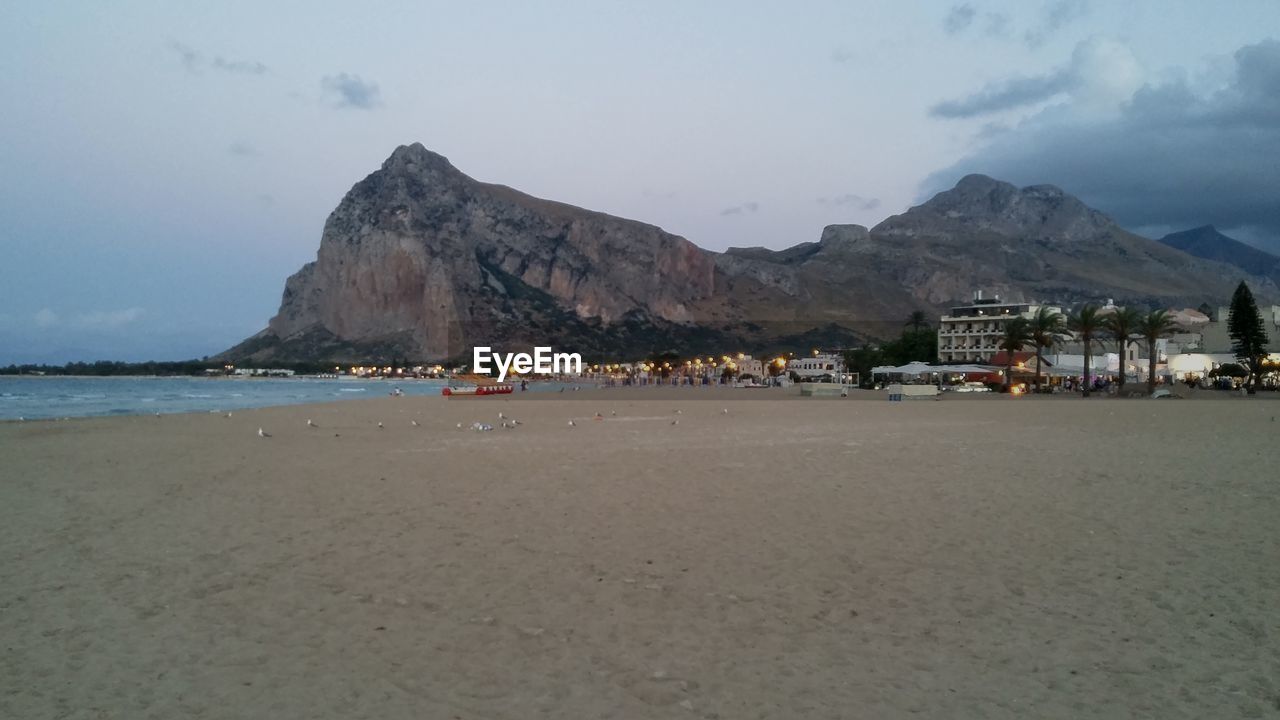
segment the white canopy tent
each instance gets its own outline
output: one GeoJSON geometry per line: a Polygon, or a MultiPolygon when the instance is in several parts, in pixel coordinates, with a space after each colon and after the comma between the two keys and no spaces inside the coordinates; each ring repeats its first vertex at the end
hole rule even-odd
{"type": "Polygon", "coordinates": [[[872,368],[872,375],[891,375],[918,376],[924,374],[952,374],[985,373],[997,372],[999,368],[977,365],[932,365],[919,361],[915,361],[902,366],[878,366],[872,368]]]}

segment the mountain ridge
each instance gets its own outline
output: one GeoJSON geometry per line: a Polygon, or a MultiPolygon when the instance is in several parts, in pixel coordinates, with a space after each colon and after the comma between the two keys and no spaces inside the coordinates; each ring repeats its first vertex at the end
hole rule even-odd
{"type": "MultiPolygon", "coordinates": [[[[937,311],[980,288],[1010,297],[1050,298],[1062,302],[1103,298],[1144,303],[1224,301],[1241,277],[1237,268],[1188,254],[1123,230],[1105,215],[1051,184],[1019,188],[979,174],[964,177],[953,187],[872,227],[829,224],[818,240],[783,249],[735,248],[716,253],[650,224],[534,197],[506,186],[475,181],[443,157],[417,143],[398,147],[376,171],[354,185],[326,220],[317,257],[287,280],[280,308],[264,330],[221,355],[239,361],[350,359],[389,356],[437,360],[467,356],[472,345],[556,344],[619,356],[667,350],[702,352],[717,347],[761,348],[811,338],[840,344],[893,335],[911,310],[937,311]]],[[[1276,295],[1275,282],[1259,278],[1258,295],[1276,295]]]]}

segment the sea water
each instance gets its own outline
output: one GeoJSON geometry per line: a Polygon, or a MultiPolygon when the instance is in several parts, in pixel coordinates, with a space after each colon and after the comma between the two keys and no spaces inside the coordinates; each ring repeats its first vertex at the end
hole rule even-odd
{"type": "Polygon", "coordinates": [[[207,412],[334,401],[384,396],[398,388],[406,395],[439,395],[445,380],[381,380],[302,378],[96,377],[24,376],[0,376],[0,419],[30,419],[163,413],[207,412]]]}

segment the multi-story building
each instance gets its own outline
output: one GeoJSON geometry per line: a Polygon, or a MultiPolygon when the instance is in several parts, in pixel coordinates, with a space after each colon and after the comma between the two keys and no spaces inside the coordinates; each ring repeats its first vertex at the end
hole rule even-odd
{"type": "MultiPolygon", "coordinates": [[[[943,363],[953,362],[986,363],[999,351],[998,347],[1006,322],[1016,317],[1030,318],[1038,312],[1040,305],[1026,302],[1012,303],[1002,302],[999,297],[983,298],[982,291],[977,291],[971,305],[952,307],[947,315],[941,317],[937,333],[939,361],[943,363]]],[[[1062,312],[1059,307],[1050,307],[1053,311],[1062,312]]]]}

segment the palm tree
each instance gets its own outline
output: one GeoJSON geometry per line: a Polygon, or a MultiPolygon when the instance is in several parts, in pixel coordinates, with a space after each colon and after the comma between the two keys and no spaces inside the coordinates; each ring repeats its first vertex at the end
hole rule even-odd
{"type": "Polygon", "coordinates": [[[1086,304],[1077,311],[1067,317],[1067,326],[1081,341],[1083,345],[1083,396],[1087,398],[1090,394],[1090,369],[1092,348],[1103,326],[1104,317],[1099,313],[1099,306],[1092,304],[1086,304]]]}
{"type": "Polygon", "coordinates": [[[1149,363],[1147,385],[1149,394],[1154,392],[1157,360],[1156,344],[1158,340],[1169,335],[1179,327],[1174,319],[1167,310],[1159,309],[1151,312],[1141,318],[1134,330],[1146,341],[1149,357],[1149,363]]]}
{"type": "Polygon", "coordinates": [[[1126,359],[1128,345],[1132,342],[1144,315],[1136,308],[1118,308],[1104,319],[1104,329],[1116,343],[1119,356],[1119,380],[1118,387],[1120,394],[1123,394],[1126,377],[1126,359]]]}
{"type": "Polygon", "coordinates": [[[1040,392],[1041,382],[1041,371],[1043,351],[1057,343],[1061,336],[1064,322],[1063,316],[1054,309],[1041,305],[1038,310],[1028,321],[1028,331],[1036,352],[1035,386],[1036,392],[1040,392]]]}
{"type": "Polygon", "coordinates": [[[918,310],[911,313],[904,325],[911,328],[914,332],[918,332],[923,328],[928,328],[928,322],[927,315],[922,311],[918,310]]]}
{"type": "Polygon", "coordinates": [[[1020,351],[1032,342],[1027,320],[1021,317],[1015,317],[1005,323],[1003,335],[998,344],[999,349],[1006,352],[1005,391],[1010,392],[1012,385],[1012,372],[1014,361],[1014,354],[1020,351]]]}

